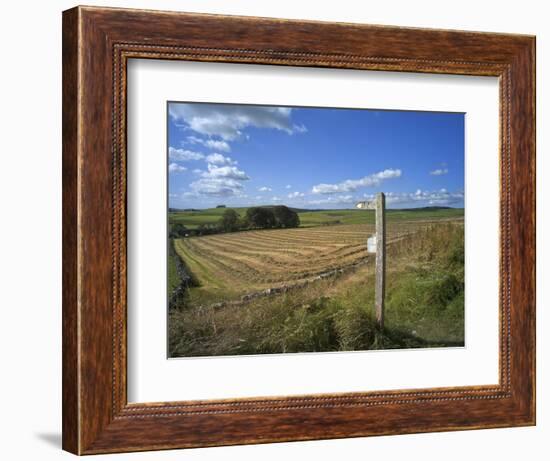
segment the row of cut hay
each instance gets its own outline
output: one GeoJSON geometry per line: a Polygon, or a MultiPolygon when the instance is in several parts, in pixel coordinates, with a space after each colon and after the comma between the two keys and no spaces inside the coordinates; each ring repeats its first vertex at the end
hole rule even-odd
{"type": "Polygon", "coordinates": [[[364,248],[347,246],[343,248],[341,244],[321,247],[312,247],[309,252],[304,252],[301,257],[289,259],[285,257],[281,258],[281,249],[285,247],[283,242],[278,247],[274,246],[268,254],[259,254],[255,252],[248,252],[237,251],[231,246],[225,246],[201,239],[189,239],[184,242],[195,255],[205,259],[218,261],[244,276],[248,273],[274,273],[278,272],[291,273],[292,277],[301,276],[305,267],[317,266],[321,268],[328,267],[345,262],[351,257],[357,257],[360,253],[364,252],[364,248]],[[327,256],[327,252],[335,252],[345,252],[339,256],[327,256]]]}
{"type": "MultiPolygon", "coordinates": [[[[239,232],[189,238],[176,241],[176,251],[188,264],[201,283],[203,290],[213,289],[235,293],[279,287],[291,284],[354,264],[367,256],[365,241],[373,229],[371,225],[356,224],[350,225],[328,226],[324,228],[305,228],[239,232]]],[[[432,223],[422,222],[400,223],[388,226],[388,239],[389,243],[400,239],[407,235],[430,227],[432,223]]]]}
{"type": "MultiPolygon", "coordinates": [[[[272,284],[285,283],[286,281],[299,280],[308,277],[315,276],[328,270],[335,269],[346,263],[351,259],[341,260],[336,260],[331,264],[320,265],[318,264],[308,264],[295,267],[283,267],[277,268],[273,265],[261,265],[258,260],[246,260],[226,254],[217,253],[212,255],[195,250],[194,256],[204,260],[208,261],[214,272],[218,272],[220,277],[227,279],[234,279],[236,275],[239,282],[246,281],[256,284],[272,284]]],[[[351,262],[355,260],[360,258],[354,258],[351,262]]]]}
{"type": "Polygon", "coordinates": [[[204,257],[218,258],[225,261],[226,259],[235,262],[241,262],[246,265],[262,271],[276,272],[300,269],[305,266],[328,266],[341,263],[350,259],[355,259],[367,250],[364,244],[356,245],[339,245],[331,247],[319,247],[315,248],[311,251],[301,253],[298,257],[284,252],[272,250],[259,252],[249,251],[244,251],[236,253],[231,249],[220,246],[196,246],[204,257]]]}
{"type": "Polygon", "coordinates": [[[330,247],[313,248],[319,254],[309,254],[302,258],[291,261],[281,255],[283,244],[273,248],[269,255],[255,253],[250,251],[244,254],[227,249],[222,246],[209,244],[205,242],[212,239],[204,238],[185,239],[177,245],[185,245],[194,258],[202,262],[206,266],[210,267],[210,276],[214,275],[224,281],[224,284],[235,287],[245,285],[249,287],[279,286],[284,283],[305,279],[352,264],[366,256],[366,250],[363,244],[359,245],[347,245],[339,244],[328,249],[330,247]]]}
{"type": "Polygon", "coordinates": [[[197,274],[200,282],[203,282],[202,278],[206,275],[210,279],[214,277],[224,285],[239,285],[250,278],[248,273],[257,271],[250,267],[245,267],[228,264],[217,257],[213,257],[193,244],[190,239],[185,239],[176,241],[176,251],[183,257],[191,257],[197,265],[202,266],[199,270],[202,274],[197,274]]]}
{"type": "Polygon", "coordinates": [[[297,250],[289,251],[283,242],[277,245],[267,248],[258,249],[251,246],[242,247],[238,247],[234,245],[227,245],[220,242],[216,242],[196,239],[192,241],[190,240],[188,245],[203,250],[203,252],[213,255],[220,254],[220,255],[229,254],[238,256],[255,258],[271,263],[275,263],[278,261],[290,264],[304,264],[300,260],[303,258],[313,258],[316,260],[323,260],[332,258],[338,256],[342,257],[351,251],[364,247],[364,242],[350,244],[338,243],[310,246],[304,246],[301,251],[297,250]]]}

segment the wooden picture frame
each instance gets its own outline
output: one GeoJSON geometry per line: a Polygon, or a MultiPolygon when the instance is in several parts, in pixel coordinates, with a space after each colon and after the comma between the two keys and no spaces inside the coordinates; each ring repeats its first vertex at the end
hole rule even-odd
{"type": "Polygon", "coordinates": [[[347,24],[87,7],[79,7],[63,12],[63,449],[76,454],[86,454],[300,440],[535,425],[535,37],[529,36],[347,24]],[[126,62],[132,58],[205,61],[471,75],[497,76],[500,83],[500,314],[499,385],[283,397],[128,404],[126,396],[126,155],[126,62]]]}

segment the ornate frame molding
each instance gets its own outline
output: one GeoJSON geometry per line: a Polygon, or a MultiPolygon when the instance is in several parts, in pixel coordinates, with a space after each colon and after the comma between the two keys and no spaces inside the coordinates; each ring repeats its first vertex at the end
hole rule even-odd
{"type": "Polygon", "coordinates": [[[534,322],[535,195],[534,94],[534,38],[525,36],[428,30],[130,10],[78,7],[63,13],[63,200],[64,238],[63,349],[63,447],[78,454],[246,443],[526,425],[534,424],[535,327],[534,322]],[[496,76],[500,79],[501,258],[500,263],[500,385],[487,386],[224,400],[127,404],[126,391],[126,61],[138,58],[204,61],[496,76]]]}

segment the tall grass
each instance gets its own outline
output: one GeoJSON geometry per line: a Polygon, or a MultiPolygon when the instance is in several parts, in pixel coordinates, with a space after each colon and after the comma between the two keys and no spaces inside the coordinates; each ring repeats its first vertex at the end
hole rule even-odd
{"type": "Polygon", "coordinates": [[[240,306],[212,307],[183,307],[170,313],[169,328],[169,347],[171,356],[192,356],[359,350],[462,345],[464,341],[464,230],[462,225],[449,223],[433,225],[395,243],[388,248],[388,258],[386,300],[386,329],[378,331],[374,317],[374,275],[372,266],[366,266],[355,273],[336,280],[323,280],[276,297],[261,298],[240,306]]]}

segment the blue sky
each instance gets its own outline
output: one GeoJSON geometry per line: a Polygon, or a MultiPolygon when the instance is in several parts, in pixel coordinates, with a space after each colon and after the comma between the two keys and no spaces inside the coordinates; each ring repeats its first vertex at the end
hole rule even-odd
{"type": "Polygon", "coordinates": [[[169,206],[173,208],[209,208],[218,205],[241,206],[281,204],[302,208],[353,208],[358,201],[371,199],[377,192],[385,192],[388,208],[404,208],[430,206],[464,207],[464,113],[451,113],[290,107],[170,102],[168,109],[169,206]]]}

